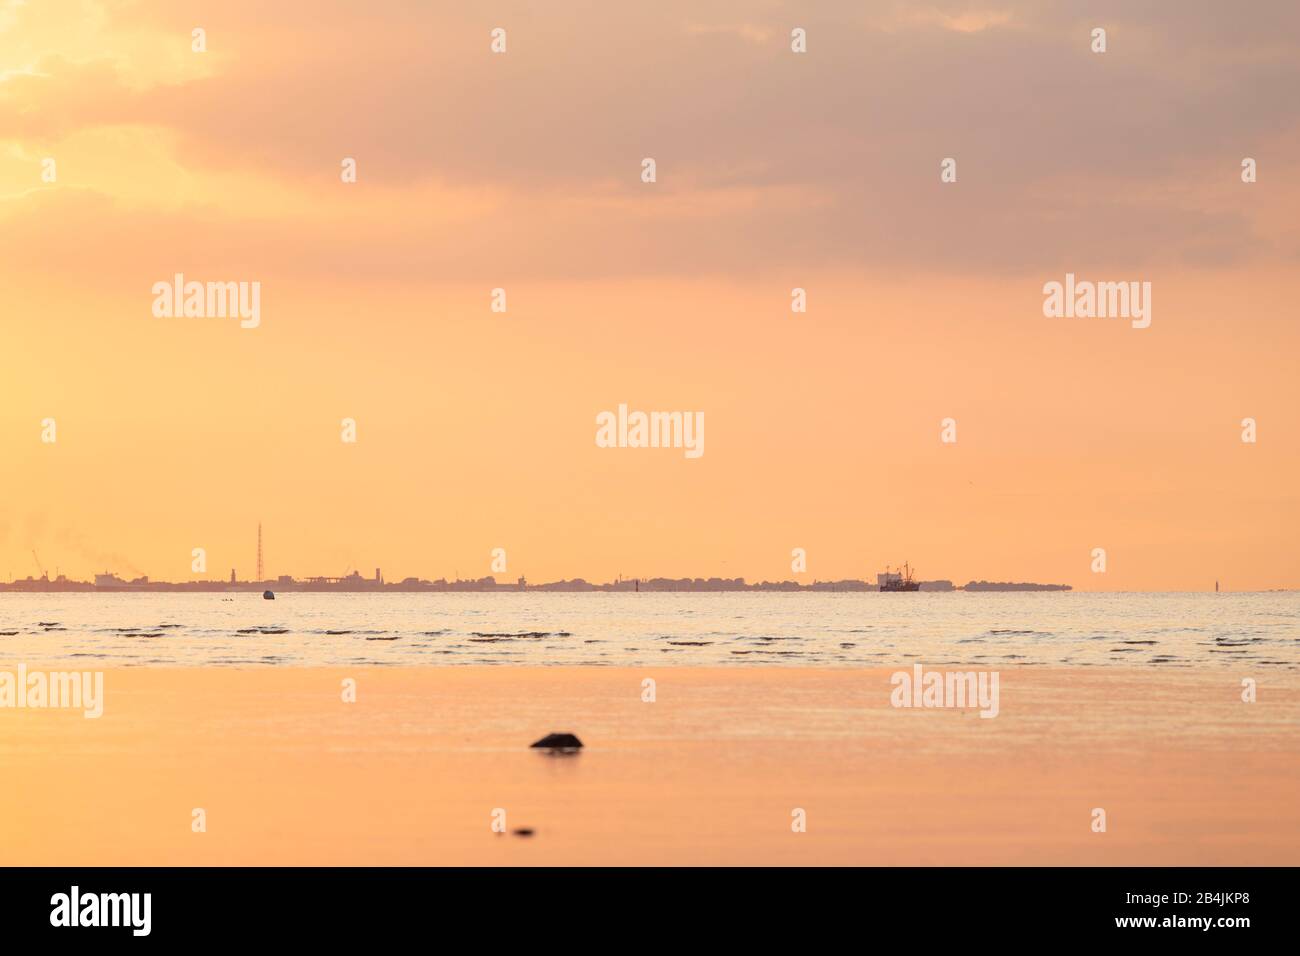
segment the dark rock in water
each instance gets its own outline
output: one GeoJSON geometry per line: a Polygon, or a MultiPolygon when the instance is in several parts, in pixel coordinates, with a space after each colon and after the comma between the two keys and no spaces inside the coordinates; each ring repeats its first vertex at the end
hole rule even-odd
{"type": "Polygon", "coordinates": [[[531,828],[517,828],[512,831],[513,835],[521,837],[530,837],[535,834],[535,830],[531,828]]]}
{"type": "Polygon", "coordinates": [[[574,735],[570,733],[551,733],[530,745],[533,748],[542,748],[554,750],[576,750],[583,747],[582,742],[574,735]]]}
{"type": "Polygon", "coordinates": [[[270,590],[266,590],[263,594],[263,598],[267,600],[274,600],[275,598],[274,592],[270,590]]]}

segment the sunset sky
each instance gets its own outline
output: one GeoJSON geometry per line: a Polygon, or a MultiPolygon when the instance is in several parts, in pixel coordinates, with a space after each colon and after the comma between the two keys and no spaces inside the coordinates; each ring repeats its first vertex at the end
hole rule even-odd
{"type": "Polygon", "coordinates": [[[252,577],[258,521],[265,525],[267,574],[488,575],[492,548],[507,549],[508,577],[743,576],[752,580],[864,578],[907,559],[923,578],[1062,581],[1084,590],[1300,587],[1300,125],[1297,3],[1092,3],[1084,16],[1062,3],[666,2],[651,4],[120,0],[0,0],[0,579],[38,574],[32,555],[69,576],[252,577]],[[595,416],[618,407],[705,412],[706,453],[595,447],[595,416]],[[261,327],[241,330],[236,319],[154,318],[152,285],[179,272],[194,280],[261,282],[261,327]],[[1044,318],[1042,286],[1070,271],[1083,279],[1152,282],[1152,321],[1044,318]],[[193,547],[207,548],[209,574],[190,574],[193,547]],[[791,288],[807,289],[808,313],[791,314],[791,288]],[[790,573],[794,547],[808,550],[808,574],[790,573]],[[792,28],[806,28],[808,53],[790,51],[792,28]],[[957,183],[939,182],[944,157],[957,159],[957,183]],[[340,419],[357,420],[357,443],[340,441],[340,419]],[[1258,183],[1241,182],[1242,158],[1258,161],[1258,183]],[[507,53],[490,52],[492,28],[507,30],[507,53]],[[1092,28],[1107,29],[1107,53],[1090,51],[1092,28]],[[940,422],[956,419],[957,443],[940,443],[940,422]],[[358,182],[340,181],[343,158],[357,159],[358,182]],[[1108,551],[1108,573],[1090,573],[1096,547],[1108,551]],[[657,160],[657,183],[641,182],[642,158],[657,160]],[[495,287],[507,291],[508,313],[488,309],[495,287]],[[1240,440],[1245,417],[1258,421],[1258,442],[1240,440]],[[41,442],[44,418],[56,419],[57,442],[41,442]],[[205,29],[207,52],[191,52],[193,28],[205,29]],[[43,159],[55,159],[57,181],[42,181],[43,159]]]}

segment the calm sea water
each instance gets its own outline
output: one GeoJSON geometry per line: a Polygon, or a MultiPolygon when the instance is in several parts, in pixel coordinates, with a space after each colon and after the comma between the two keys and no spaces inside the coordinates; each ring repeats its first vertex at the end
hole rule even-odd
{"type": "Polygon", "coordinates": [[[1261,666],[1300,669],[1300,592],[1207,594],[959,593],[896,594],[730,593],[283,594],[269,602],[257,594],[0,594],[0,664],[68,661],[87,666],[264,665],[270,666],[484,664],[891,666],[903,661],[978,666],[1056,665],[1261,666]]]}

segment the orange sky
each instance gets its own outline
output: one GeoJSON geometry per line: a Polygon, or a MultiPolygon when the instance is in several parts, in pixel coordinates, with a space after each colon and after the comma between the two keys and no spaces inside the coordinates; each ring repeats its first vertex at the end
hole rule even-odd
{"type": "Polygon", "coordinates": [[[808,549],[808,579],[863,577],[908,559],[924,578],[1062,581],[1090,591],[1300,586],[1297,280],[1300,159],[1295,5],[1275,3],[1228,24],[1197,8],[1170,13],[1098,3],[1085,19],[1031,3],[817,4],[671,2],[644,9],[505,3],[483,12],[460,4],[0,2],[0,578],[34,573],[33,548],[49,570],[190,579],[191,548],[206,547],[211,577],[252,574],[257,521],[265,523],[268,574],[487,575],[493,547],[508,550],[508,578],[716,575],[790,579],[790,549],[808,549]],[[1153,283],[1153,321],[1145,330],[1121,320],[1043,318],[1041,286],[1065,276],[1153,283]],[[706,454],[595,447],[595,415],[625,402],[635,409],[704,411],[706,454]],[[261,327],[240,330],[237,320],[153,317],[151,286],[179,271],[194,279],[261,282],[261,327]],[[1108,53],[1089,52],[1091,27],[1108,27],[1108,53]],[[808,314],[789,312],[793,286],[808,289],[808,314]],[[939,183],[939,160],[957,158],[958,182],[939,183]],[[808,54],[789,51],[793,26],[808,30],[808,54]],[[508,29],[507,54],[488,51],[494,26],[508,29]],[[1258,159],[1259,182],[1239,181],[1243,156],[1258,159]],[[356,157],[359,182],[340,182],[340,160],[356,157]],[[358,443],[340,442],[341,418],[357,419],[358,443]],[[1089,572],[1094,547],[1108,549],[1107,574],[1089,572]],[[492,288],[507,289],[508,313],[489,311],[492,288]],[[1242,418],[1258,420],[1258,443],[1240,441],[1242,418]],[[958,442],[940,443],[943,418],[957,419],[958,442]],[[207,53],[190,52],[192,28],[207,30],[207,53]],[[645,156],[657,159],[658,182],[639,181],[645,156]],[[57,420],[57,443],[40,442],[45,417],[57,420]],[[56,159],[57,182],[41,181],[45,157],[56,159]]]}

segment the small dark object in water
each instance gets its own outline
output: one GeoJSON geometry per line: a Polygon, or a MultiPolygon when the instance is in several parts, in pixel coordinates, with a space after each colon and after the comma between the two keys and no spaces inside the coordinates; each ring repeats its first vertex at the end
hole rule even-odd
{"type": "Polygon", "coordinates": [[[267,600],[274,600],[275,598],[274,592],[270,590],[266,590],[263,594],[263,598],[267,600]]]}
{"type": "Polygon", "coordinates": [[[541,748],[564,751],[573,751],[583,747],[582,742],[574,735],[570,733],[551,733],[530,745],[531,748],[541,748]]]}
{"type": "Polygon", "coordinates": [[[513,835],[521,837],[530,837],[535,834],[535,830],[531,828],[517,828],[512,831],[513,835]]]}

